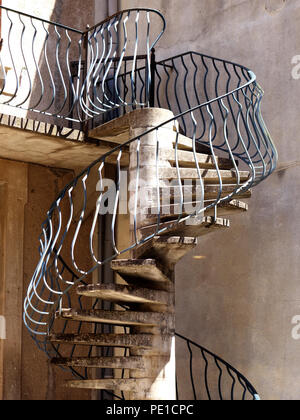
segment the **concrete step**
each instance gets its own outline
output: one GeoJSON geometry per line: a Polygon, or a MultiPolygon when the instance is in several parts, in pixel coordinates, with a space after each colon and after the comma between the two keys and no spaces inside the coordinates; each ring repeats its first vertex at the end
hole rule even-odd
{"type": "Polygon", "coordinates": [[[197,239],[194,237],[183,237],[175,236],[169,237],[160,236],[156,236],[150,240],[139,246],[134,250],[134,255],[138,258],[148,258],[157,259],[163,264],[171,270],[177,262],[182,258],[189,252],[197,246],[197,239]]]}
{"type": "MultiPolygon", "coordinates": [[[[172,203],[176,200],[180,199],[182,193],[185,199],[192,200],[196,200],[201,198],[202,193],[202,189],[200,185],[185,185],[181,188],[177,185],[172,186],[160,186],[160,196],[161,202],[168,202],[172,203]]],[[[220,184],[215,185],[207,184],[204,187],[204,194],[205,200],[214,200],[219,197],[220,189],[220,184]]],[[[222,189],[221,198],[226,197],[236,191],[236,184],[232,185],[223,185],[222,189]]],[[[245,199],[251,198],[252,193],[251,189],[247,191],[243,191],[234,195],[238,199],[245,199]]],[[[158,202],[157,195],[157,189],[153,189],[149,190],[147,189],[155,202],[158,202]]]]}
{"type": "Polygon", "coordinates": [[[153,335],[149,334],[53,334],[49,336],[49,341],[54,344],[73,345],[105,347],[134,348],[149,349],[153,348],[153,335]]]}
{"type": "MultiPolygon", "coordinates": [[[[152,127],[155,127],[165,122],[174,118],[174,114],[169,110],[158,108],[146,108],[144,109],[139,109],[128,113],[118,118],[112,120],[100,126],[89,131],[89,138],[91,138],[118,144],[122,144],[131,138],[131,130],[139,128],[143,132],[152,127]],[[144,130],[143,127],[147,127],[144,130]]],[[[167,129],[172,133],[174,124],[173,122],[164,126],[167,129]]]]}
{"type": "MultiPolygon", "coordinates": [[[[161,229],[165,229],[167,230],[159,235],[165,237],[175,236],[186,237],[201,237],[214,232],[230,228],[230,222],[228,219],[218,218],[215,221],[213,217],[203,217],[199,216],[197,217],[193,217],[186,222],[176,223],[173,221],[166,222],[161,224],[161,229]]],[[[154,224],[146,227],[144,227],[139,230],[142,235],[142,238],[146,238],[156,232],[157,226],[158,225],[154,224]]]]}
{"type": "MultiPolygon", "coordinates": [[[[220,170],[218,175],[218,170],[208,169],[201,169],[200,173],[204,183],[209,184],[220,184],[219,176],[220,174],[223,184],[233,184],[237,182],[237,173],[233,170],[220,170]]],[[[170,180],[178,179],[178,174],[176,168],[159,168],[159,179],[172,181],[170,180]]],[[[187,168],[180,168],[180,176],[182,180],[188,179],[191,180],[199,180],[199,174],[197,169],[187,168]]],[[[243,183],[249,180],[249,172],[245,171],[240,171],[239,174],[240,178],[240,182],[243,183]]],[[[143,179],[143,168],[140,175],[143,179]]]]}
{"type": "Polygon", "coordinates": [[[94,285],[80,286],[77,288],[77,292],[79,295],[106,300],[118,303],[150,304],[159,305],[168,305],[168,293],[161,291],[153,290],[136,286],[130,285],[101,284],[99,285],[94,285]]]}
{"type": "Polygon", "coordinates": [[[58,366],[73,367],[96,368],[119,369],[127,369],[144,370],[145,366],[144,359],[143,357],[74,357],[72,358],[55,358],[51,359],[51,364],[58,366]]]}
{"type": "Polygon", "coordinates": [[[121,311],[90,310],[68,309],[62,309],[61,313],[56,313],[57,318],[66,320],[93,323],[109,324],[113,325],[124,326],[129,326],[154,327],[162,324],[165,319],[163,315],[164,314],[149,312],[121,311]]]}
{"type": "MultiPolygon", "coordinates": [[[[167,219],[174,218],[180,215],[183,217],[190,215],[197,211],[203,208],[203,202],[184,202],[182,207],[180,204],[176,204],[166,205],[160,206],[160,220],[162,221],[167,219]]],[[[238,213],[243,213],[248,211],[248,205],[245,203],[237,200],[233,200],[229,202],[225,202],[218,205],[218,215],[222,217],[238,213]]],[[[149,209],[146,219],[149,223],[157,221],[158,214],[158,206],[149,209]]],[[[205,212],[205,216],[210,216],[214,214],[214,208],[210,208],[205,212]]],[[[213,201],[205,202],[205,207],[213,203],[213,201]]],[[[146,222],[143,220],[143,224],[146,222]]]]}
{"type": "Polygon", "coordinates": [[[102,379],[98,380],[75,380],[66,382],[66,386],[70,388],[86,389],[95,390],[109,390],[128,392],[136,392],[143,388],[147,388],[149,386],[149,382],[147,380],[139,379],[102,379]]]}
{"type": "Polygon", "coordinates": [[[153,345],[153,335],[149,334],[53,334],[49,336],[49,341],[54,344],[75,345],[87,346],[106,347],[135,348],[150,349],[153,345]]]}
{"type": "Polygon", "coordinates": [[[162,266],[159,262],[154,259],[131,259],[124,260],[112,260],[111,265],[112,270],[119,274],[124,280],[130,283],[134,283],[139,282],[143,284],[143,285],[147,284],[154,289],[164,287],[168,288],[171,283],[171,275],[167,268],[162,266]]]}
{"type": "MultiPolygon", "coordinates": [[[[177,154],[175,150],[164,148],[160,148],[158,157],[160,162],[164,162],[168,161],[171,166],[177,167],[177,165],[181,168],[196,168],[198,163],[199,168],[206,169],[216,169],[216,165],[214,160],[212,156],[202,153],[197,153],[194,155],[193,151],[181,150],[177,150],[177,154]]],[[[150,146],[143,146],[139,154],[139,158],[140,162],[152,162],[154,166],[156,165],[157,153],[156,147],[150,146]]],[[[217,157],[216,162],[219,169],[229,170],[235,167],[231,160],[217,157]]],[[[131,160],[131,169],[136,168],[137,164],[137,158],[136,154],[133,154],[131,160]]]]}

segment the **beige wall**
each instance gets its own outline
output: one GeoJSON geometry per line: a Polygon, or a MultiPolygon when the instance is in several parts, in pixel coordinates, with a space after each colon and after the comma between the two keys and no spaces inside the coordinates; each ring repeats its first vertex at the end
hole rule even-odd
{"type": "MultiPolygon", "coordinates": [[[[284,172],[278,173],[255,189],[248,214],[232,217],[232,227],[228,232],[216,233],[201,240],[197,249],[180,263],[177,269],[177,330],[223,357],[244,373],[254,384],[264,399],[298,399],[300,382],[300,342],[292,339],[292,317],[300,314],[299,247],[300,228],[299,215],[299,187],[300,175],[299,166],[284,172]],[[194,260],[192,255],[204,255],[206,260],[194,260]]],[[[266,92],[263,104],[264,118],[278,148],[281,164],[292,161],[300,161],[299,133],[300,129],[299,111],[300,81],[292,79],[292,57],[299,55],[300,35],[300,0],[250,0],[192,0],[187,3],[179,0],[153,0],[150,6],[162,10],[167,20],[167,30],[157,49],[158,57],[165,58],[190,50],[194,50],[241,63],[253,69],[266,92]]],[[[122,0],[122,7],[149,6],[147,1],[122,0]]],[[[183,369],[183,358],[189,355],[180,350],[177,354],[180,368],[183,369]]],[[[178,375],[185,373],[179,369],[178,375]]],[[[192,397],[191,391],[186,397],[192,397]]]]}

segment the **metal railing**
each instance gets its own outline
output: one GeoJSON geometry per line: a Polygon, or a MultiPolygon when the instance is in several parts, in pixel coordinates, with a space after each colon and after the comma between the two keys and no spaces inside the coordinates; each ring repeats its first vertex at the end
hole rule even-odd
{"type": "Polygon", "coordinates": [[[2,12],[2,24],[3,42],[0,57],[0,65],[2,69],[0,96],[0,105],[27,111],[26,116],[44,121],[82,129],[88,121],[106,112],[125,108],[149,106],[151,79],[151,51],[165,31],[165,20],[157,10],[142,8],[125,10],[114,15],[91,28],[82,31],[16,11],[0,5],[2,12]],[[130,81],[125,94],[121,91],[123,74],[130,72],[130,81]],[[137,77],[137,68],[142,57],[145,62],[144,74],[137,77]],[[161,27],[161,31],[154,35],[153,27],[161,27]],[[74,70],[74,62],[78,64],[75,75],[74,70]]]}
{"type": "Polygon", "coordinates": [[[176,336],[181,343],[185,345],[189,357],[184,360],[184,372],[189,372],[191,389],[187,389],[186,384],[188,383],[187,378],[183,378],[177,379],[177,399],[192,400],[260,400],[258,393],[249,381],[243,375],[227,362],[203,347],[176,332],[176,336]],[[183,380],[184,387],[181,387],[181,380],[183,380]],[[180,398],[180,394],[183,394],[184,398],[180,398]]]}

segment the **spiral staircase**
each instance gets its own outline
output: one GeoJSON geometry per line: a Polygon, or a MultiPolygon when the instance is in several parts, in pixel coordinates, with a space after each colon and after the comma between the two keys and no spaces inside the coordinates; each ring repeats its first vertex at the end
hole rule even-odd
{"type": "Polygon", "coordinates": [[[196,399],[258,399],[257,392],[245,377],[222,359],[183,336],[175,333],[175,264],[195,247],[202,236],[230,228],[229,215],[247,212],[248,206],[243,200],[250,198],[254,187],[272,174],[276,167],[277,153],[261,114],[262,91],[253,72],[238,64],[193,52],[186,53],[160,61],[156,60],[154,48],[164,33],[166,24],[160,12],[150,9],[132,9],[120,12],[84,32],[46,21],[1,7],[8,21],[7,43],[9,60],[15,76],[15,87],[8,99],[4,94],[6,87],[6,74],[0,94],[3,105],[27,111],[32,118],[51,123],[72,134],[76,129],[84,134],[84,142],[98,145],[100,156],[78,175],[59,195],[49,210],[39,240],[40,260],[31,281],[24,304],[24,322],[35,342],[49,357],[52,365],[70,371],[74,377],[66,385],[72,388],[100,390],[116,398],[136,400],[180,398],[176,377],[175,340],[182,340],[187,346],[192,395],[196,399]],[[17,56],[23,56],[28,82],[21,88],[18,82],[17,56]],[[37,37],[42,40],[45,71],[41,71],[34,51],[37,37]],[[128,226],[120,241],[119,228],[120,216],[129,210],[128,226]],[[203,384],[195,383],[193,365],[201,369],[203,384]],[[99,237],[110,242],[107,252],[99,252],[99,237]],[[51,61],[48,49],[49,42],[56,42],[56,57],[51,61]],[[25,34],[30,39],[30,30],[32,43],[26,51],[25,34]],[[116,275],[106,279],[107,267],[116,275]],[[160,26],[162,30],[157,34],[152,29],[160,26]],[[196,362],[195,351],[201,356],[196,362]],[[35,71],[35,83],[30,75],[35,71]],[[107,178],[114,182],[108,185],[107,178]]]}

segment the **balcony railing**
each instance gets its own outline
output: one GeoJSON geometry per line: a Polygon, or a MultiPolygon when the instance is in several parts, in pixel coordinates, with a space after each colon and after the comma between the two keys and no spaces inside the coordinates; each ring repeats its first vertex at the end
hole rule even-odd
{"type": "Polygon", "coordinates": [[[2,69],[2,84],[0,91],[0,103],[4,106],[19,110],[20,115],[60,125],[82,128],[88,121],[108,112],[125,108],[130,109],[149,106],[151,85],[151,51],[165,31],[165,20],[157,10],[139,8],[123,11],[84,31],[77,30],[66,26],[38,18],[1,6],[2,16],[3,45],[0,57],[0,65],[2,69]],[[142,59],[144,63],[143,74],[137,71],[142,59]],[[124,79],[124,74],[130,74],[130,82],[128,86],[124,79]],[[156,32],[153,27],[161,28],[156,32]]]}

